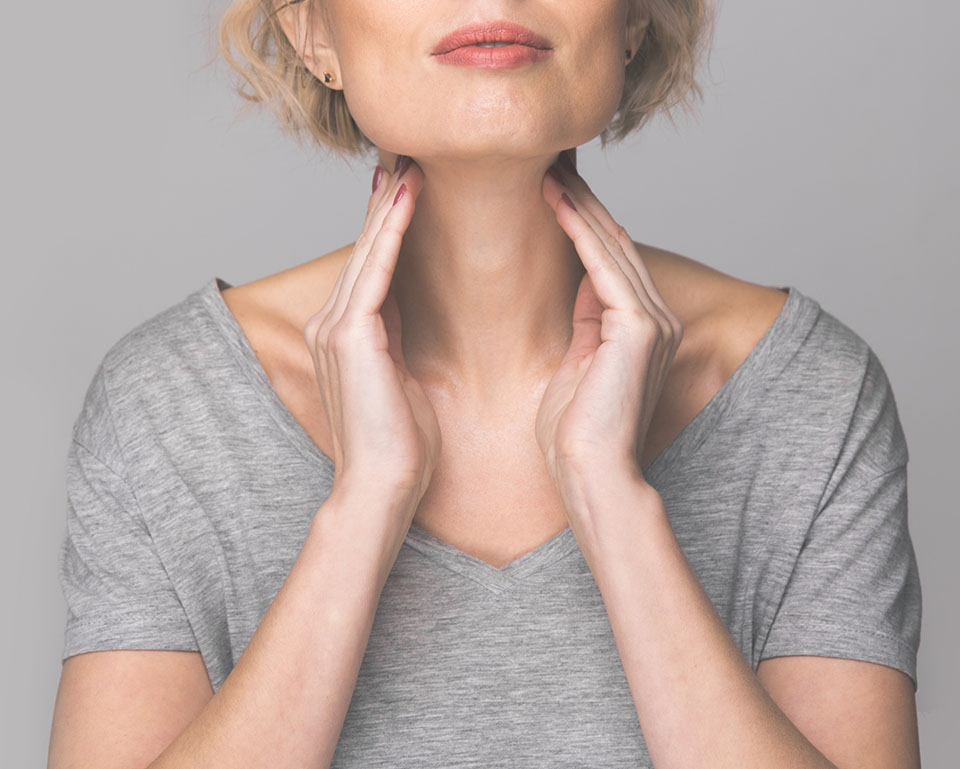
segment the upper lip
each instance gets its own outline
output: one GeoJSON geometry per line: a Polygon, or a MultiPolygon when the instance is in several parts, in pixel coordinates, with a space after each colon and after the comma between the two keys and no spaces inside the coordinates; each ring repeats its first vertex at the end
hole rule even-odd
{"type": "Polygon", "coordinates": [[[510,42],[521,44],[540,49],[547,49],[551,48],[550,42],[526,27],[506,20],[472,23],[454,30],[440,40],[433,51],[433,55],[442,54],[460,47],[479,43],[510,42]]]}

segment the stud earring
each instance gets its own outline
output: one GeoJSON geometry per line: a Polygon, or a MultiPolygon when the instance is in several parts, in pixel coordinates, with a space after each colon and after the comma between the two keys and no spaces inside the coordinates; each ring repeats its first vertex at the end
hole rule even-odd
{"type": "Polygon", "coordinates": [[[324,71],[323,76],[324,74],[324,83],[329,83],[336,79],[336,75],[328,71],[324,71]]]}

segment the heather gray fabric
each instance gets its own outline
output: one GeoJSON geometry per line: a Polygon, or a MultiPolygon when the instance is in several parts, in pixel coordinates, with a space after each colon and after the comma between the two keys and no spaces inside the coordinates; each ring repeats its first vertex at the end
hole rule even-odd
{"type": "MultiPolygon", "coordinates": [[[[334,468],[280,401],[219,290],[229,285],[216,277],[183,300],[124,335],[104,356],[77,420],[67,462],[67,524],[58,572],[68,607],[63,657],[100,648],[200,650],[215,691],[230,673],[298,555],[312,517],[329,493],[334,468]]],[[[920,581],[907,523],[907,447],[886,373],[865,340],[792,286],[780,315],[731,379],[643,473],[663,498],[679,543],[742,653],[754,669],[765,658],[795,654],[845,657],[893,666],[915,679],[921,619],[920,581]]],[[[650,762],[600,594],[570,528],[499,571],[412,526],[385,586],[333,767],[650,767],[650,762]]]]}

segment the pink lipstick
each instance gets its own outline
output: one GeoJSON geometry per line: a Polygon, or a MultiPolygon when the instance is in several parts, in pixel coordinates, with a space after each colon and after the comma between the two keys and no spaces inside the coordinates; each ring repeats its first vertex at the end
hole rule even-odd
{"type": "Polygon", "coordinates": [[[470,24],[455,30],[440,40],[433,51],[433,56],[443,63],[491,68],[509,68],[526,65],[549,57],[552,53],[551,42],[526,27],[504,20],[470,24]]]}

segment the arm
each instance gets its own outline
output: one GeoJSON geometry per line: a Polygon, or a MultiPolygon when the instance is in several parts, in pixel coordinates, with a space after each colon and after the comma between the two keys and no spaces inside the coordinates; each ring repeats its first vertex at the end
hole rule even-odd
{"type": "Polygon", "coordinates": [[[675,538],[659,493],[640,479],[623,475],[580,484],[578,493],[566,503],[578,507],[580,518],[598,523],[587,557],[600,588],[651,758],[658,769],[687,769],[691,767],[777,767],[781,769],[845,769],[920,766],[912,683],[907,675],[887,667],[865,662],[814,657],[788,657],[765,661],[760,679],[752,672],[695,576],[675,538]]]}
{"type": "Polygon", "coordinates": [[[64,674],[52,729],[49,767],[112,766],[134,769],[133,758],[152,749],[150,769],[217,767],[223,769],[270,766],[279,769],[330,766],[370,634],[381,590],[400,545],[389,540],[371,540],[370,527],[360,528],[372,506],[399,504],[333,493],[318,511],[295,563],[238,662],[216,694],[211,696],[197,653],[108,651],[86,656],[87,677],[64,674]],[[147,677],[158,682],[162,673],[178,670],[177,678],[164,678],[150,696],[140,696],[138,684],[147,677]],[[94,676],[108,664],[115,671],[109,686],[94,676]],[[91,719],[88,711],[95,706],[103,718],[91,719]]]}
{"type": "Polygon", "coordinates": [[[368,641],[383,584],[396,554],[369,540],[369,534],[349,525],[363,517],[350,514],[358,500],[343,502],[332,497],[319,509],[303,546],[287,578],[237,664],[216,695],[184,732],[149,767],[153,769],[214,766],[224,769],[271,766],[277,769],[330,766],[368,641]]]}
{"type": "MultiPolygon", "coordinates": [[[[362,233],[322,307],[304,325],[304,338],[316,366],[318,395],[331,426],[335,472],[332,492],[315,516],[297,558],[239,660],[214,696],[201,670],[198,641],[175,588],[156,550],[128,475],[106,377],[107,366],[100,367],[77,423],[68,466],[68,528],[59,569],[69,607],[65,651],[75,657],[65,669],[51,742],[51,766],[129,769],[183,767],[327,767],[332,760],[369,638],[381,593],[440,452],[440,426],[428,397],[403,363],[399,309],[389,287],[402,238],[424,179],[421,169],[407,159],[393,175],[377,170],[362,233]]],[[[125,401],[136,407],[139,396],[125,401]]]]}
{"type": "Polygon", "coordinates": [[[908,456],[889,381],[871,350],[844,446],[834,468],[838,479],[800,558],[810,563],[781,602],[779,628],[766,638],[763,685],[742,656],[679,548],[661,497],[643,478],[638,458],[668,370],[683,336],[683,325],[661,296],[634,242],[599,201],[569,161],[565,173],[552,165],[542,190],[587,268],[573,310],[573,333],[569,349],[545,391],[537,416],[536,436],[581,548],[602,594],[647,745],[658,769],[691,769],[695,767],[920,767],[912,679],[899,670],[867,662],[803,656],[804,643],[815,653],[823,647],[814,634],[829,628],[842,640],[832,648],[862,649],[863,628],[847,628],[853,597],[882,586],[887,594],[864,607],[870,612],[871,630],[888,645],[870,655],[898,663],[903,671],[914,669],[920,617],[919,584],[906,524],[905,474],[891,472],[871,477],[880,467],[904,469],[908,456]],[[829,675],[843,670],[836,683],[829,675]]]}

